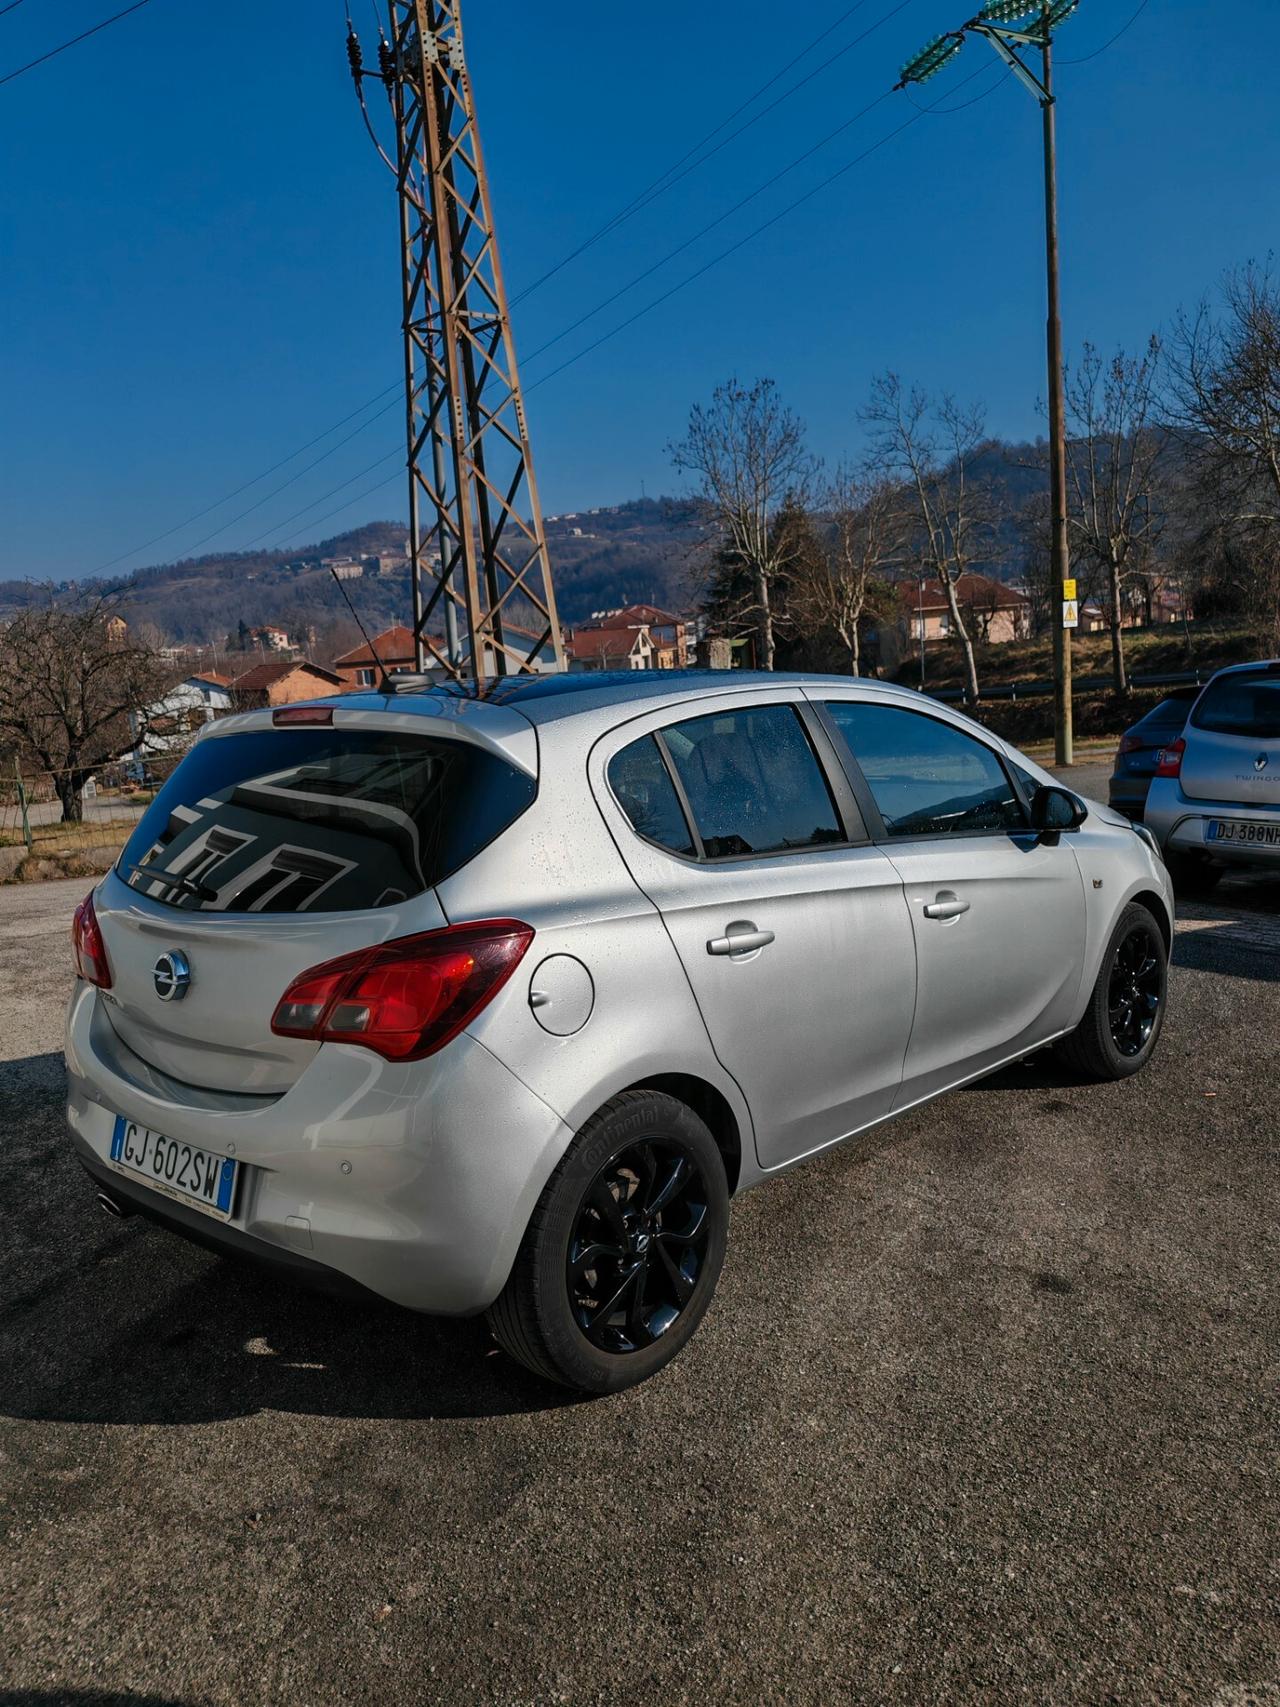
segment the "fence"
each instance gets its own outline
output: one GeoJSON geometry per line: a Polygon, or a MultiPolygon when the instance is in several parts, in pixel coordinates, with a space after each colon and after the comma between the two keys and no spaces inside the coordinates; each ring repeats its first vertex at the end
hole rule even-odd
{"type": "Polygon", "coordinates": [[[0,774],[0,880],[16,875],[25,861],[37,862],[39,875],[50,875],[39,862],[71,863],[72,869],[95,865],[105,868],[122,846],[178,759],[176,755],[157,762],[116,764],[104,767],[78,793],[78,817],[67,818],[59,788],[68,775],[34,770],[16,762],[0,774]]]}

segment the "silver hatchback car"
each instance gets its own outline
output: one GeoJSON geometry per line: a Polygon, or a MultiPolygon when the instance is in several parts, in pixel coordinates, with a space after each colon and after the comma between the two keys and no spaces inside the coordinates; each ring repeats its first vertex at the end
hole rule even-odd
{"type": "Polygon", "coordinates": [[[508,680],[483,698],[418,685],[232,717],[209,726],[148,809],[114,869],[80,908],[73,931],[79,975],[68,1017],[69,1121],[77,1152],[112,1214],[141,1212],[192,1238],[429,1312],[486,1312],[500,1345],[535,1372],[588,1391],[613,1391],[647,1377],[680,1351],[708,1306],[724,1256],[730,1196],[872,1125],[1057,1040],[1076,1069],[1104,1080],[1134,1073],[1149,1059],[1162,1026],[1173,915],[1170,883],[1147,832],[1073,795],[975,723],[910,691],[845,677],[629,673],[508,680]]]}
{"type": "Polygon", "coordinates": [[[1145,806],[1145,821],[1157,837],[1178,889],[1191,895],[1209,892],[1228,868],[1250,868],[1280,876],[1280,659],[1227,667],[1212,677],[1193,705],[1181,735],[1161,750],[1145,806]]]}

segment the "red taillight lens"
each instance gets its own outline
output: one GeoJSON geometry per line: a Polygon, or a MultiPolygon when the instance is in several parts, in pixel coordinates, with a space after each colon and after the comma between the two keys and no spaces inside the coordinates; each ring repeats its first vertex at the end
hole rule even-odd
{"type": "Polygon", "coordinates": [[[1144,745],[1143,739],[1139,736],[1127,734],[1120,739],[1118,750],[1120,755],[1126,754],[1141,750],[1144,745]]]}
{"type": "Polygon", "coordinates": [[[112,977],[104,945],[93,904],[93,897],[91,892],[78,906],[73,917],[72,939],[77,971],[82,978],[99,988],[111,988],[112,977]]]}
{"type": "Polygon", "coordinates": [[[272,714],[272,726],[333,726],[333,707],[327,706],[300,704],[275,709],[272,714]]]}
{"type": "Polygon", "coordinates": [[[1180,769],[1186,746],[1185,739],[1180,738],[1161,749],[1158,755],[1155,776],[1160,777],[1176,778],[1180,776],[1180,769]]]}
{"type": "Polygon", "coordinates": [[[285,990],[270,1024],[275,1034],[309,1039],[358,1043],[392,1060],[418,1060],[439,1050],[469,1024],[512,974],[533,938],[534,930],[519,921],[506,919],[457,926],[397,940],[340,957],[303,973],[285,990]]]}

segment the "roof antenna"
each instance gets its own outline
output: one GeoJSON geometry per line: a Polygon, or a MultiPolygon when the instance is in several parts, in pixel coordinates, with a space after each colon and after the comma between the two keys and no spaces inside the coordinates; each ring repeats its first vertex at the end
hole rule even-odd
{"type": "Polygon", "coordinates": [[[376,691],[386,695],[394,692],[394,688],[379,656],[349,595],[341,578],[337,573],[335,565],[331,562],[328,566],[331,574],[370,652],[371,660],[378,670],[379,678],[376,691]]]}

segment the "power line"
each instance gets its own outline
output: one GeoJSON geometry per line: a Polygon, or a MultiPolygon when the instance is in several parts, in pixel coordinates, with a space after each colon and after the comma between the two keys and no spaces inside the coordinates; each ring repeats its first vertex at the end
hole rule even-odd
{"type": "Polygon", "coordinates": [[[796,157],[722,213],[612,294],[533,351],[524,360],[531,362],[627,293],[791,173],[889,98],[894,91],[888,89],[796,157]]]}
{"type": "Polygon", "coordinates": [[[189,526],[252,487],[310,449],[375,403],[380,401],[394,391],[401,392],[403,383],[400,379],[390,386],[366,401],[316,436],[269,467],[178,523],[90,571],[90,576],[101,574],[189,526]]]}
{"type": "MultiPolygon", "coordinates": [[[[151,2],[148,0],[134,0],[134,4],[107,18],[85,31],[0,78],[0,85],[6,84],[104,30],[151,2]]],[[[13,4],[18,4],[21,0],[13,0],[13,4]]]]}
{"type": "Polygon", "coordinates": [[[1073,66],[1085,64],[1104,53],[1125,35],[1147,8],[1151,0],[1142,0],[1136,10],[1124,25],[1107,41],[1091,53],[1075,59],[1058,60],[1059,65],[1073,66]]]}
{"type": "MultiPolygon", "coordinates": [[[[526,390],[535,390],[625,330],[799,208],[803,206],[930,112],[932,108],[924,107],[800,196],[791,200],[782,209],[622,322],[548,372],[526,390]]],[[[247,543],[240,550],[252,549],[266,535],[286,526],[392,458],[403,454],[403,448],[397,446],[376,462],[247,543]]],[[[389,483],[393,476],[380,482],[368,492],[357,495],[307,525],[313,526],[347,509],[389,483]]],[[[955,86],[959,90],[983,74],[985,66],[972,72],[955,86]]],[[[979,98],[993,93],[994,85],[979,98]]]]}
{"type": "Polygon", "coordinates": [[[858,0],[841,18],[755,93],[701,142],[622,210],[567,256],[512,298],[511,307],[516,306],[569,263],[718,154],[730,144],[911,4],[914,0],[900,0],[873,23],[716,144],[714,148],[696,158],[691,158],[736,116],[747,108],[827,35],[866,1],[858,0]]]}
{"type": "Polygon", "coordinates": [[[19,5],[23,3],[23,0],[9,0],[9,3],[0,7],[0,16],[14,9],[19,5]]]}
{"type": "Polygon", "coordinates": [[[191,555],[200,547],[267,503],[312,470],[397,405],[399,399],[394,399],[335,444],[275,488],[230,519],[187,547],[187,555],[191,555]]]}
{"type": "MultiPolygon", "coordinates": [[[[810,201],[862,162],[919,121],[930,109],[923,108],[800,196],[787,203],[782,209],[622,322],[539,378],[526,391],[532,392],[625,330],[810,201]]],[[[979,69],[957,84],[958,89],[982,74],[979,69]]]]}

